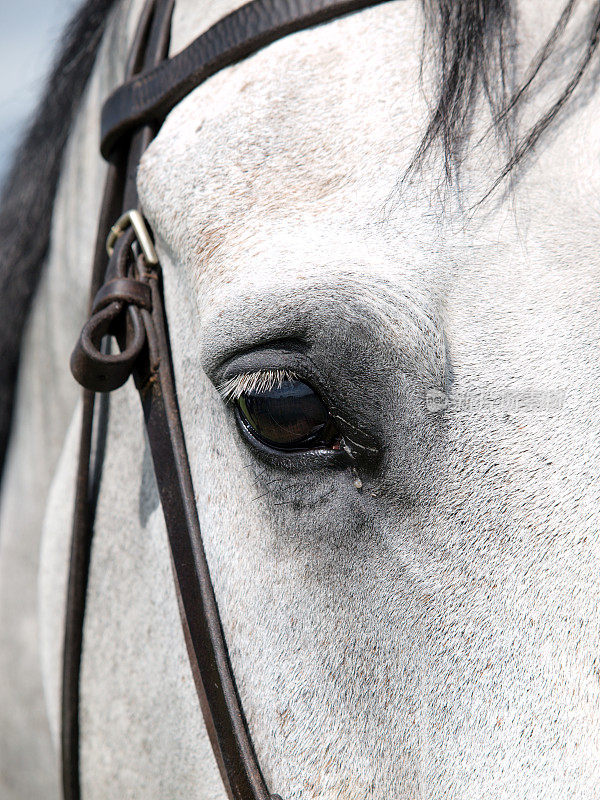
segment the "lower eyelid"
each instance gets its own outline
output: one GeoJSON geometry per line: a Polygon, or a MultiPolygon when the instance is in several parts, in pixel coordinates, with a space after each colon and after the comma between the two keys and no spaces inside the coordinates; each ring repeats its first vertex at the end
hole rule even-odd
{"type": "Polygon", "coordinates": [[[305,471],[311,473],[320,466],[346,468],[351,464],[351,460],[343,448],[337,449],[289,450],[280,450],[270,447],[251,434],[244,422],[239,417],[236,405],[235,410],[236,420],[242,440],[246,442],[246,446],[251,449],[255,456],[268,465],[280,469],[293,469],[296,473],[305,471]]]}

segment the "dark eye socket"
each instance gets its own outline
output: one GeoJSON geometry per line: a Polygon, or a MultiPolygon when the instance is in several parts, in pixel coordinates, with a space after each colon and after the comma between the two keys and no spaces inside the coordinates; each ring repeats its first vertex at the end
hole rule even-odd
{"type": "Polygon", "coordinates": [[[237,401],[238,414],[242,422],[250,433],[261,442],[274,449],[291,451],[296,450],[308,450],[324,448],[334,448],[339,436],[330,414],[317,393],[307,384],[299,380],[289,379],[270,389],[261,391],[249,391],[241,395],[237,401]]]}

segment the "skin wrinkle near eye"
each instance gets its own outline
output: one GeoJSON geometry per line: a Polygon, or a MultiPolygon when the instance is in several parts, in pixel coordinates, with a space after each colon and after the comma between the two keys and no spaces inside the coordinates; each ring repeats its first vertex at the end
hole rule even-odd
{"type": "Polygon", "coordinates": [[[256,284],[250,287],[247,280],[243,294],[239,295],[237,279],[232,279],[216,307],[210,303],[210,286],[203,297],[207,314],[201,314],[202,331],[200,361],[205,372],[211,376],[219,362],[271,340],[290,338],[302,339],[336,356],[329,363],[329,373],[334,363],[343,363],[339,356],[341,349],[355,352],[353,368],[358,378],[361,372],[355,356],[373,363],[373,368],[382,373],[385,364],[415,378],[426,388],[434,386],[442,388],[447,370],[446,346],[436,298],[420,292],[416,286],[403,290],[403,303],[399,309],[397,300],[398,289],[372,275],[368,284],[355,276],[341,275],[331,289],[323,278],[316,284],[307,278],[300,291],[292,291],[283,277],[279,286],[256,284]],[[385,354],[384,360],[378,363],[373,356],[379,347],[385,354]],[[397,343],[392,349],[385,341],[397,343]]]}
{"type": "MultiPolygon", "coordinates": [[[[445,436],[441,418],[425,413],[425,390],[432,387],[447,388],[447,375],[451,375],[436,285],[423,287],[411,277],[396,280],[395,285],[375,275],[341,275],[332,289],[327,278],[305,265],[303,284],[295,290],[288,282],[287,258],[275,246],[264,253],[262,271],[246,269],[239,282],[235,275],[225,286],[204,286],[198,310],[201,322],[197,363],[216,387],[227,377],[235,377],[226,365],[232,361],[238,371],[247,374],[276,366],[293,370],[298,377],[316,387],[342,431],[359,476],[348,473],[344,480],[355,494],[358,479],[363,494],[380,499],[401,496],[403,505],[429,504],[438,491],[432,478],[434,465],[443,463],[442,447],[445,436]],[[267,260],[278,263],[278,283],[274,286],[267,260]]],[[[292,494],[294,506],[302,509],[324,479],[329,484],[320,465],[307,459],[269,465],[271,474],[302,473],[302,480],[291,486],[279,481],[256,492],[267,492],[273,503],[288,502],[292,494]],[[318,473],[309,481],[307,470],[318,473]]],[[[252,264],[252,253],[246,252],[246,263],[252,264]]]]}

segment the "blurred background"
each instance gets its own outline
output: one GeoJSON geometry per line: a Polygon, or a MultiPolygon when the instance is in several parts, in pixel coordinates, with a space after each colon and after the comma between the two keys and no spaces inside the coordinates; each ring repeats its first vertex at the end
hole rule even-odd
{"type": "Polygon", "coordinates": [[[10,163],[11,154],[35,105],[38,96],[43,90],[44,80],[64,25],[79,4],[79,0],[0,0],[0,181],[3,177],[10,163]]]}

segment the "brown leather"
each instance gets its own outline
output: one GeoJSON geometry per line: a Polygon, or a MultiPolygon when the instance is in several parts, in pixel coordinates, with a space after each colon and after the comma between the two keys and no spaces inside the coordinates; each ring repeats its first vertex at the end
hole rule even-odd
{"type": "Polygon", "coordinates": [[[125,277],[120,277],[107,281],[101,288],[95,298],[93,306],[93,314],[104,308],[112,302],[118,301],[150,310],[152,306],[151,292],[148,285],[136,279],[125,277]]]}
{"type": "Polygon", "coordinates": [[[145,70],[125,83],[107,102],[103,115],[104,130],[103,153],[111,157],[92,272],[90,316],[70,361],[74,375],[85,387],[64,639],[62,735],[63,783],[65,800],[79,800],[79,683],[86,595],[95,510],[101,476],[109,397],[103,393],[95,416],[93,392],[113,390],[133,374],[141,398],[154,468],[169,540],[174,578],[187,650],[200,704],[227,795],[232,800],[281,800],[267,790],[246,725],[228,655],[204,550],[174,381],[167,322],[164,310],[160,266],[148,266],[135,247],[131,228],[118,238],[108,264],[103,245],[111,225],[124,211],[138,206],[135,178],[140,157],[169,110],[206,77],[290,32],[387,0],[254,0],[219,22],[174,59],[160,63],[166,57],[173,0],[148,0],[143,10],[128,63],[131,73],[145,70]],[[114,337],[121,352],[111,353],[103,337],[114,337]]]}
{"type": "Polygon", "coordinates": [[[199,699],[215,756],[228,797],[234,800],[270,800],[249,736],[234,681],[203,546],[186,448],[177,401],[171,363],[169,341],[159,274],[153,273],[149,277],[152,294],[152,313],[143,312],[149,344],[146,356],[137,365],[134,375],[142,400],[147,431],[161,503],[169,537],[173,571],[187,649],[199,699]]]}
{"type": "Polygon", "coordinates": [[[104,106],[102,116],[101,152],[105,158],[114,158],[119,140],[141,124],[162,123],[170,110],[195,88],[218,71],[246,57],[274,41],[292,33],[346,14],[390,0],[253,0],[221,19],[179,54],[161,63],[151,71],[137,75],[122,85],[109,97],[104,106]]]}
{"type": "MultiPolygon", "coordinates": [[[[102,430],[94,448],[92,441],[92,429],[94,420],[95,394],[85,389],[82,395],[82,416],[72,533],[64,633],[61,711],[61,756],[63,796],[67,800],[79,800],[79,682],[87,585],[97,490],[101,476],[103,444],[102,430]],[[96,454],[95,464],[91,463],[93,449],[96,454]]],[[[92,268],[90,306],[102,279],[106,263],[106,238],[111,227],[120,214],[123,177],[124,173],[117,161],[109,166],[98,226],[98,232],[92,268]]]]}
{"type": "MultiPolygon", "coordinates": [[[[96,504],[102,469],[108,410],[108,395],[100,395],[100,402],[96,404],[94,392],[85,389],[82,396],[82,419],[67,591],[63,653],[61,728],[62,787],[65,800],[80,800],[79,759],[79,688],[87,588],[96,504]],[[94,426],[95,407],[97,420],[94,426]]],[[[135,173],[127,169],[128,155],[127,143],[123,143],[108,171],[100,213],[92,270],[90,296],[90,313],[94,299],[104,280],[107,268],[106,239],[111,227],[122,211],[126,180],[135,187],[135,173]]],[[[146,0],[128,62],[128,77],[141,68],[151,68],[167,55],[170,29],[170,17],[173,1],[146,0]],[[151,26],[157,31],[154,37],[156,48],[153,52],[146,51],[151,26]]]]}
{"type": "Polygon", "coordinates": [[[71,358],[70,365],[72,374],[83,387],[94,392],[109,392],[122,386],[131,374],[146,342],[146,334],[139,309],[151,310],[152,304],[151,290],[147,283],[126,275],[128,255],[134,240],[133,231],[129,230],[118,240],[107,272],[108,279],[95,295],[91,317],[83,328],[71,358]],[[106,335],[119,341],[120,352],[116,354],[102,348],[102,340],[106,335]],[[115,272],[117,277],[108,277],[115,272]]]}

